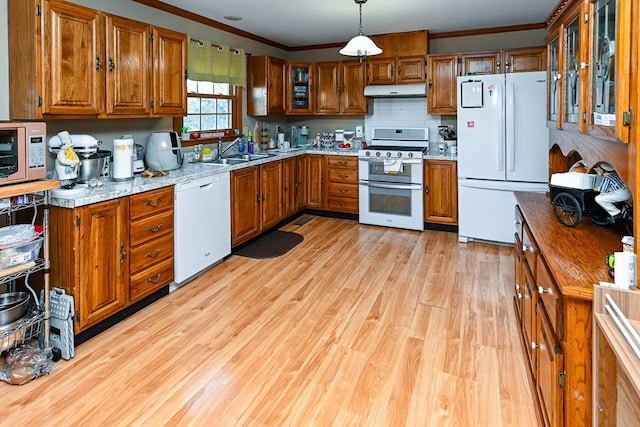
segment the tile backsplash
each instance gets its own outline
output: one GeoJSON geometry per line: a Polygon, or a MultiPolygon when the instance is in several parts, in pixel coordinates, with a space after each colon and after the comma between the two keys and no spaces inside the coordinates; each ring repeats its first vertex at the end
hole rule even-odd
{"type": "Polygon", "coordinates": [[[371,128],[376,127],[429,127],[430,151],[432,151],[437,142],[438,126],[442,124],[451,124],[449,123],[442,123],[442,116],[431,116],[427,114],[427,98],[373,98],[369,100],[369,114],[365,115],[365,135],[367,140],[371,140],[371,128]]]}

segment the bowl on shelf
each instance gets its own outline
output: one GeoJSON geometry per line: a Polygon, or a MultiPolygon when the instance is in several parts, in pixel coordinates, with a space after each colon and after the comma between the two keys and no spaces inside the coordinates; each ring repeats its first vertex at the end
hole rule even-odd
{"type": "Polygon", "coordinates": [[[0,326],[8,325],[22,318],[27,313],[29,301],[29,294],[25,292],[11,292],[0,294],[0,326]]]}

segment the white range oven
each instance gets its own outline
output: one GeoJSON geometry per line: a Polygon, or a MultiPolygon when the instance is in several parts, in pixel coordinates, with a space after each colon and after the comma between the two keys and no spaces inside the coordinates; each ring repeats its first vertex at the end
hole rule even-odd
{"type": "Polygon", "coordinates": [[[423,165],[423,155],[428,149],[428,128],[372,128],[371,145],[358,151],[359,175],[359,223],[424,231],[423,192],[424,188],[423,165]]]}

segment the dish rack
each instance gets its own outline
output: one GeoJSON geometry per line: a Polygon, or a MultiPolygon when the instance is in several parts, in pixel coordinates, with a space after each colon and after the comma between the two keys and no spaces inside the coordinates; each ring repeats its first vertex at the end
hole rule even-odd
{"type": "MultiPolygon", "coordinates": [[[[59,188],[59,181],[38,181],[4,186],[0,186],[0,199],[2,203],[0,210],[0,216],[5,216],[7,225],[11,225],[17,219],[19,212],[33,210],[34,214],[38,213],[38,222],[41,226],[41,234],[37,237],[41,240],[38,245],[24,250],[26,255],[28,249],[32,251],[30,255],[19,259],[15,265],[8,265],[0,271],[0,287],[4,288],[9,291],[15,291],[16,281],[37,272],[42,272],[44,293],[45,297],[43,303],[39,303],[38,299],[34,300],[37,305],[31,306],[26,315],[20,319],[8,325],[0,326],[0,352],[16,347],[33,338],[39,337],[42,331],[41,348],[50,348],[49,333],[49,255],[48,217],[49,190],[59,188]],[[41,213],[37,210],[42,206],[41,213]]],[[[16,246],[18,251],[25,245],[21,241],[16,246]]]]}

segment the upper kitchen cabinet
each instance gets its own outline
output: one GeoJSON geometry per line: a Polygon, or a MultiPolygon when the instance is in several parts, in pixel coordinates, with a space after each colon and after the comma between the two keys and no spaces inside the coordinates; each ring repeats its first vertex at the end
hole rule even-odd
{"type": "Polygon", "coordinates": [[[313,70],[313,63],[303,63],[287,62],[286,87],[286,113],[290,115],[303,114],[309,114],[314,111],[313,70]]]}
{"type": "MultiPolygon", "coordinates": [[[[639,19],[634,14],[635,3],[630,0],[575,0],[570,2],[562,2],[552,14],[548,24],[549,38],[547,47],[549,79],[550,83],[548,109],[549,127],[613,141],[629,142],[632,105],[632,88],[637,71],[632,65],[631,38],[637,36],[632,29],[639,19]]],[[[564,138],[552,135],[552,144],[564,138]]]]}
{"type": "Polygon", "coordinates": [[[153,58],[154,71],[153,75],[154,83],[152,108],[155,115],[164,116],[186,116],[186,78],[187,56],[187,38],[186,34],[152,26],[154,60],[153,58]]]}
{"type": "Polygon", "coordinates": [[[457,111],[456,91],[458,71],[458,54],[432,54],[427,56],[428,80],[427,113],[437,115],[455,115],[457,111]]]}
{"type": "Polygon", "coordinates": [[[524,48],[492,51],[466,52],[460,54],[461,64],[461,75],[472,75],[523,72],[534,71],[544,71],[546,68],[546,62],[545,47],[533,47],[529,48],[524,48]]]}
{"type": "Polygon", "coordinates": [[[58,0],[8,0],[8,13],[12,18],[9,23],[9,47],[10,115],[12,119],[82,118],[178,116],[186,114],[186,35],[124,18],[114,16],[89,8],[58,0]]]}
{"type": "Polygon", "coordinates": [[[401,33],[395,33],[369,36],[383,51],[382,55],[368,59],[368,84],[408,84],[425,82],[426,78],[425,69],[425,59],[428,49],[428,39],[426,30],[401,33]]]}
{"type": "Polygon", "coordinates": [[[250,56],[247,60],[247,114],[250,116],[265,116],[271,114],[285,114],[285,74],[286,64],[284,60],[278,58],[262,55],[264,56],[250,56]]]}
{"type": "Polygon", "coordinates": [[[457,114],[456,98],[457,94],[457,77],[463,75],[476,75],[536,71],[544,71],[546,66],[546,52],[544,47],[537,47],[490,51],[483,51],[441,54],[431,54],[427,56],[427,79],[428,85],[427,110],[429,114],[440,115],[453,115],[457,114]]]}
{"type": "Polygon", "coordinates": [[[367,103],[364,96],[365,76],[365,65],[358,61],[346,61],[342,62],[322,62],[316,63],[316,71],[317,83],[315,89],[315,114],[348,114],[361,115],[367,113],[367,103]]]}

